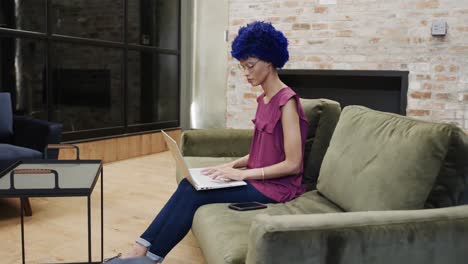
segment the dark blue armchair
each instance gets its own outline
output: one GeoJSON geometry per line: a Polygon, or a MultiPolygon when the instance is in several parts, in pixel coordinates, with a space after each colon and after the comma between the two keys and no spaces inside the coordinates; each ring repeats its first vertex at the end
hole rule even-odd
{"type": "MultiPolygon", "coordinates": [[[[31,117],[15,116],[12,109],[11,98],[9,93],[0,93],[0,172],[6,164],[11,164],[11,161],[30,159],[42,159],[45,149],[48,144],[59,144],[61,140],[62,125],[61,124],[35,119],[31,117]]],[[[29,200],[24,198],[26,215],[31,215],[32,213],[29,200]]],[[[58,156],[58,150],[52,150],[48,152],[48,158],[56,159],[58,156]]]]}

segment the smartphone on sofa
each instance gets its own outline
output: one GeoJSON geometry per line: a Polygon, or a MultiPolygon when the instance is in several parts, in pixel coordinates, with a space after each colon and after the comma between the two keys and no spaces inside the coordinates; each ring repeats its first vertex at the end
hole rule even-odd
{"type": "Polygon", "coordinates": [[[241,211],[254,210],[267,208],[268,207],[264,204],[256,202],[245,202],[243,203],[233,203],[228,205],[229,208],[234,210],[241,211]]]}

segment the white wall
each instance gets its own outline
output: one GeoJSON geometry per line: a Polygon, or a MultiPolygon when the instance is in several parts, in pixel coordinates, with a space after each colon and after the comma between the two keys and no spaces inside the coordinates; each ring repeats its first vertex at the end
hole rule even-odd
{"type": "Polygon", "coordinates": [[[227,76],[228,71],[227,62],[228,58],[229,44],[225,39],[224,34],[228,27],[229,17],[228,0],[194,0],[193,47],[192,54],[193,52],[191,99],[190,114],[191,128],[214,128],[225,127],[226,113],[226,98],[227,76]]]}

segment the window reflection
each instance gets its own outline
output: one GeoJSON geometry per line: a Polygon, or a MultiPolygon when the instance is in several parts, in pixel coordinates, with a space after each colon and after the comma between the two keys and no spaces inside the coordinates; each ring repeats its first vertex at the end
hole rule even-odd
{"type": "Polygon", "coordinates": [[[51,13],[52,19],[52,30],[54,34],[77,36],[78,37],[98,39],[113,41],[122,41],[123,19],[124,13],[123,4],[123,0],[100,0],[96,1],[82,0],[67,1],[59,0],[51,0],[52,9],[51,13]]]}
{"type": "Polygon", "coordinates": [[[44,80],[45,66],[44,62],[45,52],[45,45],[42,41],[7,37],[2,37],[0,40],[0,52],[1,56],[0,67],[0,81],[2,90],[11,93],[14,103],[14,109],[17,114],[31,115],[40,118],[47,118],[47,114],[45,110],[45,95],[44,80]]]}
{"type": "Polygon", "coordinates": [[[128,36],[129,42],[142,45],[153,46],[170,49],[178,49],[178,36],[179,14],[179,1],[169,0],[136,0],[128,2],[128,36]]]}
{"type": "Polygon", "coordinates": [[[31,31],[41,32],[45,32],[45,20],[46,0],[0,0],[0,27],[22,30],[31,31]]]}
{"type": "Polygon", "coordinates": [[[54,60],[55,67],[51,70],[51,103],[54,107],[52,119],[63,123],[65,131],[70,131],[85,130],[119,126],[123,125],[122,118],[122,51],[118,49],[58,43],[53,46],[54,60]]]}
{"type": "Polygon", "coordinates": [[[63,140],[76,140],[85,138],[143,131],[163,127],[170,123],[176,125],[179,121],[179,40],[180,0],[0,0],[0,91],[6,91],[12,94],[16,114],[26,114],[39,118],[62,123],[64,128],[63,140]],[[123,31],[124,23],[128,22],[128,31],[123,31]],[[124,21],[124,13],[127,13],[128,20],[124,21]],[[46,18],[47,6],[50,12],[46,18]],[[45,34],[48,28],[52,34],[45,34]],[[128,69],[126,77],[123,69],[128,69]]]}
{"type": "Polygon", "coordinates": [[[136,124],[151,123],[161,121],[171,121],[178,120],[178,61],[176,55],[153,54],[146,52],[130,51],[128,61],[129,76],[128,81],[129,92],[128,97],[128,120],[129,124],[136,124]]]}

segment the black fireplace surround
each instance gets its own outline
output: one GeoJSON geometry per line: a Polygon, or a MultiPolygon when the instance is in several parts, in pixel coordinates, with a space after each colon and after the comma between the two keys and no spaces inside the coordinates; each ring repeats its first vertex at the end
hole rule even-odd
{"type": "Polygon", "coordinates": [[[279,70],[279,75],[283,82],[289,86],[302,98],[324,98],[338,101],[342,107],[350,105],[362,105],[376,110],[406,115],[408,80],[409,71],[390,71],[368,70],[302,70],[289,69],[285,70],[279,70]]]}

